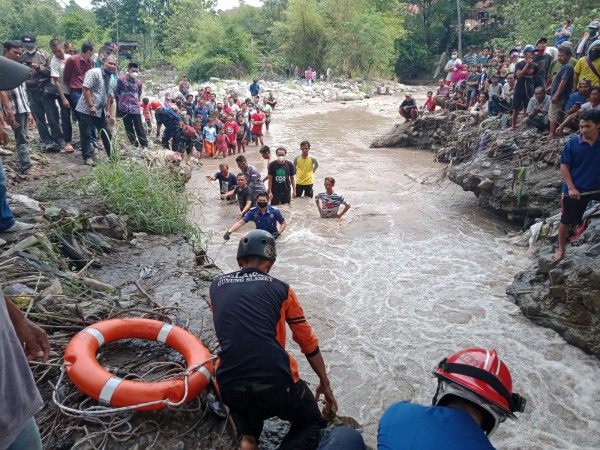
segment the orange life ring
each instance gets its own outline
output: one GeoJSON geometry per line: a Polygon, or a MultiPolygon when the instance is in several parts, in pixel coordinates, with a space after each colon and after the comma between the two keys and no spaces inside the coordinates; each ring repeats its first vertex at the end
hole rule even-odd
{"type": "MultiPolygon", "coordinates": [[[[168,400],[174,403],[181,402],[185,394],[185,382],[182,376],[159,382],[143,382],[131,380],[125,380],[115,376],[103,368],[96,359],[96,352],[103,344],[123,339],[136,338],[161,342],[180,352],[185,359],[188,367],[199,365],[211,358],[211,354],[195,336],[183,329],[160,321],[141,318],[125,318],[102,321],[87,327],[72,338],[66,349],[64,358],[67,373],[72,382],[83,392],[104,405],[116,407],[132,406],[155,401],[168,400]]],[[[214,369],[212,360],[190,373],[188,377],[188,394],[185,401],[189,401],[197,396],[206,388],[214,369]]],[[[155,410],[167,406],[164,402],[134,409],[142,410],[155,410]]]]}

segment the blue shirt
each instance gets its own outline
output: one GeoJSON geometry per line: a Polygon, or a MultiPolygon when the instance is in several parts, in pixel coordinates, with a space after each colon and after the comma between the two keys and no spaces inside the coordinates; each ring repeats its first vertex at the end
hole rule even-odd
{"type": "MultiPolygon", "coordinates": [[[[555,37],[554,46],[555,47],[557,47],[564,42],[569,41],[573,33],[573,27],[568,26],[570,27],[567,28],[568,32],[569,30],[570,36],[566,36],[562,35],[558,36],[555,37]]],[[[556,28],[556,32],[560,32],[564,29],[562,27],[557,29],[556,28]]]]}
{"type": "Polygon", "coordinates": [[[208,110],[205,108],[196,107],[194,110],[194,118],[199,117],[197,116],[202,116],[202,125],[206,127],[208,115],[208,110]]]}
{"type": "Polygon", "coordinates": [[[161,116],[162,122],[165,127],[170,133],[174,133],[178,132],[179,128],[180,116],[174,111],[166,107],[162,107],[162,114],[161,116]]]}
{"type": "Polygon", "coordinates": [[[258,83],[252,83],[251,85],[250,83],[249,89],[252,96],[253,97],[257,97],[255,96],[259,95],[260,89],[260,87],[258,83]]]}
{"type": "MultiPolygon", "coordinates": [[[[569,165],[569,171],[575,186],[580,193],[599,190],[600,188],[600,136],[593,145],[583,141],[581,135],[573,137],[567,141],[563,150],[560,160],[561,164],[569,165]]],[[[563,194],[568,195],[568,186],[563,181],[563,194]]]]}
{"type": "Polygon", "coordinates": [[[565,105],[564,110],[567,110],[573,107],[575,103],[580,102],[582,105],[587,102],[587,100],[581,96],[581,95],[578,91],[573,93],[572,93],[569,98],[565,105]]]}
{"type": "Polygon", "coordinates": [[[380,420],[378,432],[378,450],[494,450],[486,435],[471,416],[465,411],[455,408],[435,406],[424,406],[407,402],[400,402],[394,404],[387,409],[380,420]]]}
{"type": "Polygon", "coordinates": [[[256,224],[256,228],[272,233],[277,232],[277,222],[284,224],[285,220],[278,209],[268,205],[264,214],[260,210],[258,206],[251,208],[242,218],[243,221],[247,223],[252,220],[256,224]]]}
{"type": "Polygon", "coordinates": [[[203,130],[204,138],[204,140],[210,143],[214,143],[217,132],[217,130],[213,127],[211,127],[205,126],[203,130]]]}

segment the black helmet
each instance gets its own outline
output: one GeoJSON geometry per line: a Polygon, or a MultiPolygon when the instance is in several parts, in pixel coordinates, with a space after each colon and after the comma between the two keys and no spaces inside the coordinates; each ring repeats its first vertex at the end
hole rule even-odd
{"type": "Polygon", "coordinates": [[[250,256],[259,258],[274,262],[276,259],[276,251],[275,240],[269,232],[262,230],[255,229],[245,234],[240,240],[238,248],[237,259],[250,256]]]}

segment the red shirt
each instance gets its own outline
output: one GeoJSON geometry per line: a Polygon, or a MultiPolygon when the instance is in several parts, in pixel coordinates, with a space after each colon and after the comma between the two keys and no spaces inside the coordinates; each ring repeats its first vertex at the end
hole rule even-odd
{"type": "MultiPolygon", "coordinates": [[[[262,121],[264,122],[266,116],[262,113],[255,113],[251,115],[251,119],[254,121],[262,121]]],[[[253,124],[252,127],[252,133],[255,134],[261,134],[262,130],[263,124],[253,124]]]]}
{"type": "Polygon", "coordinates": [[[236,139],[239,128],[237,123],[235,122],[226,122],[224,126],[225,130],[225,133],[230,144],[234,144],[236,143],[236,139]]]}
{"type": "Polygon", "coordinates": [[[93,62],[91,59],[87,60],[83,59],[79,53],[70,57],[66,61],[63,74],[64,84],[72,89],[82,89],[84,79],[86,72],[93,68],[93,62]]]}
{"type": "Polygon", "coordinates": [[[220,134],[216,136],[216,146],[217,150],[223,150],[223,151],[227,150],[228,146],[227,145],[227,137],[228,136],[220,134]]]}
{"type": "Polygon", "coordinates": [[[434,112],[436,107],[436,105],[431,98],[428,98],[424,105],[426,109],[430,112],[434,112]]]}
{"type": "Polygon", "coordinates": [[[151,118],[150,109],[150,104],[149,102],[146,106],[143,102],[140,102],[140,106],[143,112],[144,118],[148,120],[152,119],[151,118]]]}

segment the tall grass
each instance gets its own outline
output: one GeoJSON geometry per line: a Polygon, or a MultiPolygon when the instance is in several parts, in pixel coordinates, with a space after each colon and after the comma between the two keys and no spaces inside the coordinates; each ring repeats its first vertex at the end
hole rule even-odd
{"type": "Polygon", "coordinates": [[[128,228],[135,232],[140,231],[164,235],[179,233],[185,234],[195,247],[201,247],[204,241],[202,232],[199,227],[190,222],[189,215],[192,205],[192,200],[182,189],[182,182],[166,167],[150,167],[143,161],[127,159],[110,158],[98,163],[82,180],[88,191],[91,189],[95,195],[99,195],[107,210],[116,214],[128,216],[128,228]]]}

